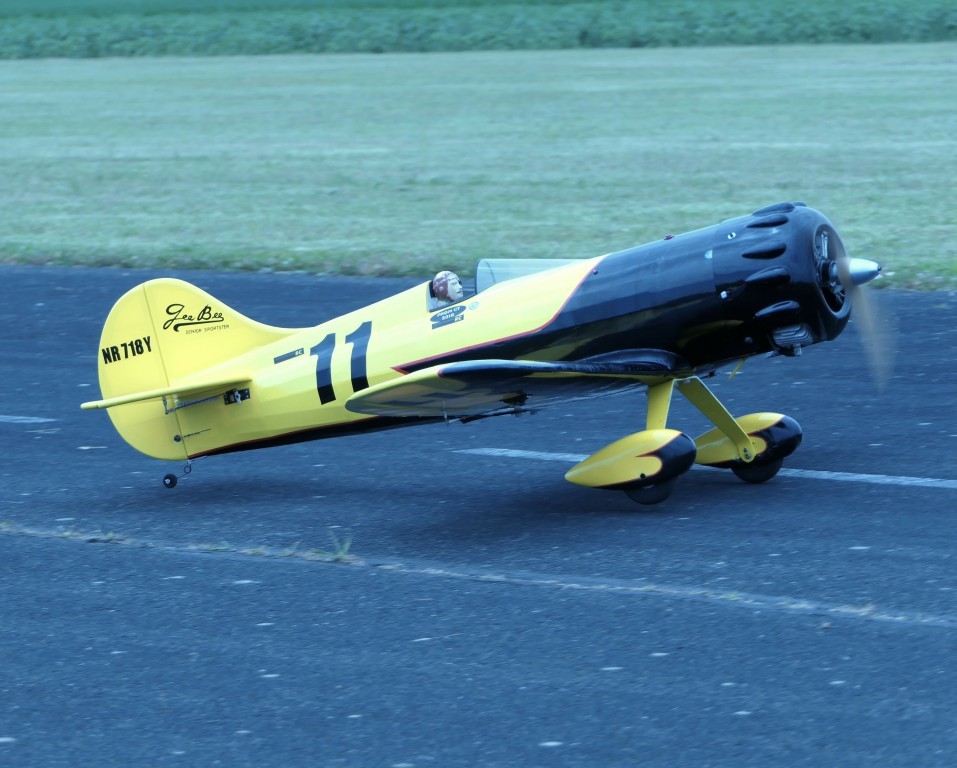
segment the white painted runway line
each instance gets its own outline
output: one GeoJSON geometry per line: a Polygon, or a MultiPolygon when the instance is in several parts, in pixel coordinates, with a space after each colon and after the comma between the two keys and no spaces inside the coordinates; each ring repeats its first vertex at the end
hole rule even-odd
{"type": "Polygon", "coordinates": [[[55,421],[57,420],[55,419],[31,416],[7,415],[0,414],[0,423],[9,423],[28,424],[47,423],[55,421]]]}
{"type": "MultiPolygon", "coordinates": [[[[922,487],[957,490],[957,480],[934,478],[839,472],[830,471],[782,468],[778,476],[805,479],[862,483],[876,485],[888,485],[904,487],[922,487]]],[[[587,454],[558,453],[499,448],[478,448],[474,449],[462,449],[455,452],[475,455],[568,463],[577,463],[587,458],[587,454]]],[[[696,465],[692,469],[708,471],[725,471],[696,465]]]]}
{"type": "MultiPolygon", "coordinates": [[[[653,599],[702,602],[740,609],[818,615],[825,618],[841,618],[915,626],[957,629],[957,615],[863,604],[831,602],[785,595],[774,595],[741,591],[726,587],[664,583],[644,579],[520,570],[410,559],[347,556],[342,559],[319,554],[320,550],[263,546],[236,547],[220,544],[209,545],[140,538],[67,528],[31,528],[8,522],[0,524],[0,536],[25,536],[84,545],[92,544],[131,548],[139,552],[148,550],[160,554],[223,556],[233,560],[242,559],[258,568],[288,562],[292,557],[317,566],[333,564],[414,575],[430,578],[455,579],[512,586],[533,587],[571,592],[594,592],[653,599]]],[[[242,586],[266,583],[263,578],[232,581],[233,585],[242,586]]],[[[159,577],[162,581],[184,579],[181,575],[159,577]]],[[[267,621],[257,626],[271,625],[267,621]]],[[[436,638],[420,638],[424,641],[436,638]]]]}
{"type": "Polygon", "coordinates": [[[383,570],[434,577],[539,587],[568,591],[591,591],[650,598],[688,600],[722,605],[754,611],[766,610],[802,614],[809,614],[832,618],[846,618],[917,626],[957,628],[957,616],[891,608],[882,608],[871,604],[863,605],[833,603],[796,597],[744,592],[711,587],[650,582],[642,579],[625,579],[565,574],[553,574],[530,571],[498,571],[486,568],[384,559],[366,564],[383,570]]]}

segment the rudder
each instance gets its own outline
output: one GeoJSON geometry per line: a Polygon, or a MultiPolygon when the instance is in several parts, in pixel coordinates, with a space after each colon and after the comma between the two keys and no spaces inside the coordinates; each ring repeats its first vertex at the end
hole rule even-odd
{"type": "MultiPolygon", "coordinates": [[[[104,400],[169,388],[230,360],[257,346],[277,340],[297,331],[268,326],[249,319],[195,286],[177,279],[163,278],[142,283],[121,296],[109,314],[101,335],[98,367],[99,383],[104,400]]],[[[160,396],[148,400],[113,406],[108,411],[117,431],[134,448],[156,458],[177,460],[187,458],[175,412],[169,414],[160,396]]]]}

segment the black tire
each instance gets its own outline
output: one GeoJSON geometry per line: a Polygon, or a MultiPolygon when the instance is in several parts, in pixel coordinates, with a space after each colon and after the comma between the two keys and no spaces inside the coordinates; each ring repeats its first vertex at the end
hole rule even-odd
{"type": "Polygon", "coordinates": [[[734,464],[731,468],[733,473],[740,479],[748,483],[757,484],[763,483],[773,478],[779,471],[783,464],[783,459],[777,459],[759,463],[755,462],[749,463],[734,464]]]}
{"type": "Polygon", "coordinates": [[[674,478],[667,481],[650,485],[626,489],[625,492],[632,500],[639,504],[646,505],[652,505],[660,503],[667,499],[672,493],[674,486],[674,478]]]}
{"type": "Polygon", "coordinates": [[[162,480],[164,487],[168,489],[172,489],[176,487],[178,480],[177,475],[169,473],[165,475],[162,480]]]}

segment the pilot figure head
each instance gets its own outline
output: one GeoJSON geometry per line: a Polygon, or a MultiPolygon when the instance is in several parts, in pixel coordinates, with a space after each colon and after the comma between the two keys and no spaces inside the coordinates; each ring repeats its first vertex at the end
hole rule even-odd
{"type": "Polygon", "coordinates": [[[453,303],[460,301],[464,296],[464,292],[459,277],[454,273],[450,271],[441,271],[434,276],[432,283],[432,291],[436,298],[444,302],[453,303]]]}

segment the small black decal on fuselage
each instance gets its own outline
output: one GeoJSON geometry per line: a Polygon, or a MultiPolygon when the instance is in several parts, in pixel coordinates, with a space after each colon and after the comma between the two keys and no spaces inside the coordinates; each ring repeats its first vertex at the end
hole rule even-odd
{"type": "Polygon", "coordinates": [[[278,364],[289,360],[297,358],[304,355],[304,348],[300,348],[298,349],[281,355],[274,358],[274,364],[278,364]]]}

